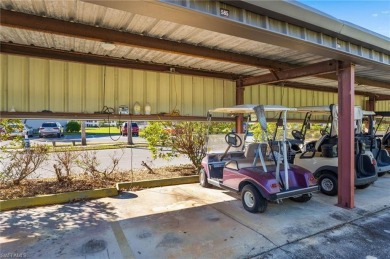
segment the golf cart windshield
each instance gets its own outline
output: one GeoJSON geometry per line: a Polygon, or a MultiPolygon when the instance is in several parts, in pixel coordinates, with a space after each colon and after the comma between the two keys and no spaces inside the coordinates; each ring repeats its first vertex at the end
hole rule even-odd
{"type": "MultiPolygon", "coordinates": [[[[331,128],[330,137],[334,137],[338,135],[338,115],[339,111],[338,110],[338,106],[333,104],[329,106],[311,106],[299,107],[298,106],[297,111],[302,112],[311,113],[314,115],[327,115],[327,116],[331,115],[331,128]]],[[[359,106],[355,106],[354,108],[354,112],[355,128],[356,132],[361,132],[362,130],[362,121],[363,115],[362,110],[359,106]]]]}

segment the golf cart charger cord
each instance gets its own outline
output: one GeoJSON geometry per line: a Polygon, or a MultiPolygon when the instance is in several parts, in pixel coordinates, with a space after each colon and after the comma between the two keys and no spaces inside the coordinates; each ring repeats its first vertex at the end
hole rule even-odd
{"type": "MultiPolygon", "coordinates": [[[[107,114],[107,120],[109,127],[109,135],[111,139],[111,140],[116,141],[118,141],[120,139],[121,135],[117,136],[119,137],[115,139],[112,137],[111,130],[110,117],[111,116],[109,115],[114,113],[114,109],[112,107],[104,106],[103,107],[103,108],[101,112],[101,114],[107,114]]],[[[119,121],[121,121],[121,113],[119,113],[119,121]]]]}

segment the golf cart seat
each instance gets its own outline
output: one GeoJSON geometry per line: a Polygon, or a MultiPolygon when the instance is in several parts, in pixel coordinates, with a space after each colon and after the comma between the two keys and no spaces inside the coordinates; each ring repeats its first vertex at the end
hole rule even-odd
{"type": "Polygon", "coordinates": [[[315,146],[315,151],[321,152],[321,147],[324,143],[325,144],[326,141],[329,137],[329,135],[322,135],[324,136],[320,136],[322,137],[316,141],[315,146]]]}
{"type": "Polygon", "coordinates": [[[259,149],[259,147],[264,143],[250,143],[245,150],[244,153],[243,157],[234,159],[237,163],[238,169],[248,167],[253,167],[253,163],[256,156],[257,158],[255,166],[257,166],[261,165],[261,163],[259,157],[257,153],[259,149]]]}

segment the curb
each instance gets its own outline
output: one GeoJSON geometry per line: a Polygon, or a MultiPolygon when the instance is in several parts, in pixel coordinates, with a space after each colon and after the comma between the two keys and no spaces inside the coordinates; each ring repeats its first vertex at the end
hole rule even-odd
{"type": "Polygon", "coordinates": [[[149,180],[134,182],[126,182],[118,183],[117,182],[116,187],[118,191],[123,190],[127,190],[134,187],[148,188],[153,187],[157,187],[174,185],[185,184],[196,183],[199,181],[199,177],[200,176],[196,175],[194,176],[190,176],[171,178],[155,180],[149,180]]]}
{"type": "Polygon", "coordinates": [[[106,197],[113,196],[117,196],[119,191],[115,188],[106,188],[104,189],[98,189],[94,190],[80,191],[64,193],[56,194],[44,195],[33,197],[20,198],[16,199],[0,201],[0,211],[3,211],[30,207],[56,204],[67,203],[75,200],[84,199],[93,199],[106,197]]]}
{"type": "Polygon", "coordinates": [[[0,212],[10,210],[40,206],[66,203],[82,199],[95,199],[114,196],[118,195],[120,190],[127,190],[133,187],[147,188],[165,186],[184,184],[197,183],[200,176],[196,175],[194,176],[189,176],[173,178],[162,179],[156,180],[150,180],[134,182],[129,182],[117,183],[115,188],[110,188],[91,190],[71,192],[55,194],[45,195],[7,200],[0,201],[0,212]]]}

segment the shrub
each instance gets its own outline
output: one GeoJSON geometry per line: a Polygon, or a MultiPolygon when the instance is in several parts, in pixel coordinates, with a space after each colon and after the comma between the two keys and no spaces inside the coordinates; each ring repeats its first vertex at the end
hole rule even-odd
{"type": "Polygon", "coordinates": [[[65,148],[60,152],[58,152],[54,153],[54,161],[57,162],[53,165],[58,182],[69,181],[71,180],[70,176],[71,172],[71,170],[76,164],[79,154],[78,152],[72,151],[73,150],[69,148],[65,148]]]}
{"type": "MultiPolygon", "coordinates": [[[[168,160],[173,158],[180,154],[186,155],[191,161],[194,166],[199,170],[201,167],[201,161],[206,154],[205,149],[205,145],[207,129],[207,124],[200,122],[180,122],[176,123],[168,122],[151,122],[140,134],[140,136],[145,138],[148,143],[148,148],[151,152],[154,159],[159,158],[167,159],[168,160]]],[[[222,132],[225,133],[231,132],[234,123],[212,123],[208,131],[213,134],[222,132]]]]}
{"type": "Polygon", "coordinates": [[[75,121],[69,121],[66,126],[66,132],[71,133],[75,132],[79,132],[81,128],[81,124],[79,122],[75,121]]]}
{"type": "Polygon", "coordinates": [[[7,152],[1,161],[2,167],[2,171],[0,171],[0,181],[6,184],[13,183],[11,184],[19,185],[21,181],[29,176],[33,173],[43,164],[47,161],[48,152],[48,148],[44,145],[38,145],[30,149],[13,151],[7,152]]]}
{"type": "Polygon", "coordinates": [[[105,179],[109,178],[109,176],[117,170],[119,163],[122,158],[124,154],[124,150],[122,150],[122,155],[118,158],[115,151],[113,155],[109,155],[112,163],[104,169],[102,170],[99,169],[101,163],[98,160],[96,151],[86,151],[82,153],[79,155],[77,160],[76,161],[77,165],[83,170],[85,174],[89,175],[96,179],[105,178],[105,179]]]}

